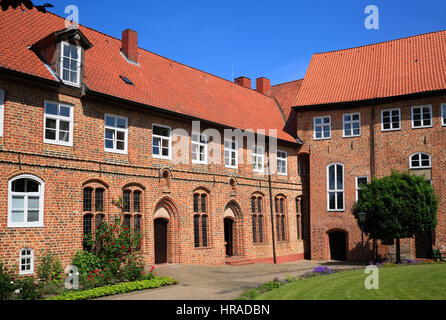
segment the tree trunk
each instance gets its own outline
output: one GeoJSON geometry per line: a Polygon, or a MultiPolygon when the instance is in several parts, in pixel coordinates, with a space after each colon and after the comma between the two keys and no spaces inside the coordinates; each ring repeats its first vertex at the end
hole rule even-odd
{"type": "Polygon", "coordinates": [[[396,238],[396,263],[399,264],[401,263],[401,259],[400,244],[400,238],[396,238]]]}

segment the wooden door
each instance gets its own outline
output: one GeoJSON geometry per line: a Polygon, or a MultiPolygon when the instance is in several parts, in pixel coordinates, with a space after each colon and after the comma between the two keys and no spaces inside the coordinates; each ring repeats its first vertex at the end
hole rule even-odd
{"type": "Polygon", "coordinates": [[[167,229],[168,221],[167,221],[163,219],[156,219],[154,223],[155,250],[155,264],[160,264],[167,263],[167,229]]]}

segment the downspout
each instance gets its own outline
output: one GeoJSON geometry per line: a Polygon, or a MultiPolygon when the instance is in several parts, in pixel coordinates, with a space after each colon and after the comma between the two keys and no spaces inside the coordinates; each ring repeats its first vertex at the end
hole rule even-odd
{"type": "Polygon", "coordinates": [[[273,205],[272,192],[272,186],[270,168],[270,156],[269,143],[268,146],[268,183],[270,203],[271,226],[272,230],[272,240],[273,256],[273,260],[274,264],[277,264],[276,254],[275,243],[274,221],[273,205]]]}

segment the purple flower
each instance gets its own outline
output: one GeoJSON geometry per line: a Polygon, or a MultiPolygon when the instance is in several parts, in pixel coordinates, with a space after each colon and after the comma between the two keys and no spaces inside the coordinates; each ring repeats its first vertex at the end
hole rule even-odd
{"type": "Polygon", "coordinates": [[[326,274],[332,274],[332,270],[330,268],[322,266],[319,266],[313,270],[313,273],[326,274]]]}

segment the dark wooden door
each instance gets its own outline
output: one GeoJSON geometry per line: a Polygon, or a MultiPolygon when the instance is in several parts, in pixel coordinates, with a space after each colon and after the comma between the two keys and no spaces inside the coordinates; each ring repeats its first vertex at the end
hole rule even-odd
{"type": "Polygon", "coordinates": [[[343,232],[338,231],[334,231],[329,234],[330,256],[331,260],[342,260],[340,261],[346,260],[346,234],[343,232]]]}
{"type": "Polygon", "coordinates": [[[224,221],[224,232],[226,251],[226,256],[233,256],[233,220],[229,218],[225,218],[224,221]]]}
{"type": "Polygon", "coordinates": [[[167,221],[163,219],[156,219],[154,223],[155,246],[155,264],[160,264],[167,263],[167,229],[168,221],[167,221]]]}
{"type": "Polygon", "coordinates": [[[422,234],[418,234],[415,236],[415,240],[416,258],[425,259],[432,259],[432,234],[430,233],[424,233],[422,234]]]}

